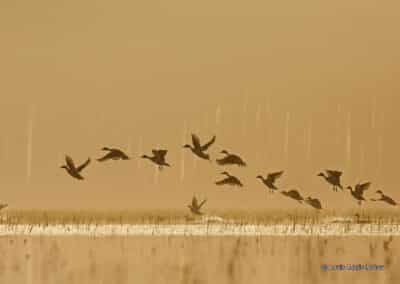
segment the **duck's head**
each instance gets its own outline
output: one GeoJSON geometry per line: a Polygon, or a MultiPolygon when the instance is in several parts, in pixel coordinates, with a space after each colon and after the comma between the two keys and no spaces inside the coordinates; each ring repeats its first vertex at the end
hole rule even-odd
{"type": "Polygon", "coordinates": [[[141,158],[146,159],[150,158],[146,155],[142,155],[141,158]]]}
{"type": "Polygon", "coordinates": [[[377,190],[376,193],[383,195],[383,192],[381,190],[377,190]]]}
{"type": "Polygon", "coordinates": [[[171,167],[171,165],[170,164],[165,162],[164,165],[164,166],[171,167]]]}
{"type": "Polygon", "coordinates": [[[352,186],[348,186],[345,188],[351,191],[352,190],[352,186]]]}
{"type": "Polygon", "coordinates": [[[225,175],[229,176],[229,173],[225,171],[220,173],[222,174],[220,175],[225,175]]]}
{"type": "Polygon", "coordinates": [[[325,174],[321,172],[316,176],[324,177],[325,175],[325,174]]]}
{"type": "Polygon", "coordinates": [[[229,152],[226,150],[222,150],[220,153],[222,154],[229,155],[229,152]]]}
{"type": "Polygon", "coordinates": [[[66,165],[63,165],[59,167],[62,169],[68,169],[66,165]]]}
{"type": "Polygon", "coordinates": [[[186,144],[182,147],[185,148],[191,148],[191,145],[187,144],[186,144]]]}
{"type": "Polygon", "coordinates": [[[111,149],[107,147],[104,147],[100,150],[106,151],[110,151],[111,149]]]}
{"type": "Polygon", "coordinates": [[[264,179],[263,176],[259,175],[255,178],[260,179],[264,179]]]}

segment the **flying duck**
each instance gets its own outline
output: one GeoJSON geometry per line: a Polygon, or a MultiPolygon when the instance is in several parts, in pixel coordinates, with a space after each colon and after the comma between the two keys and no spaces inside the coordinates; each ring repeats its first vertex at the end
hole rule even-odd
{"type": "Polygon", "coordinates": [[[259,175],[255,178],[261,179],[261,180],[264,184],[265,185],[269,188],[272,193],[275,191],[273,190],[278,190],[278,189],[275,185],[276,180],[282,176],[284,172],[285,171],[279,171],[281,172],[277,172],[269,174],[268,174],[267,178],[264,179],[264,177],[260,175],[259,175]]]}
{"type": "Polygon", "coordinates": [[[305,200],[304,199],[301,195],[297,190],[291,190],[289,191],[281,191],[281,195],[282,194],[285,196],[295,200],[301,203],[303,203],[301,202],[305,200]]]}
{"type": "Polygon", "coordinates": [[[305,199],[305,202],[309,205],[318,210],[321,210],[322,208],[322,206],[320,200],[315,198],[315,199],[311,197],[307,197],[309,198],[305,199]]]}
{"type": "Polygon", "coordinates": [[[337,192],[339,190],[336,188],[341,188],[339,189],[343,190],[343,186],[341,184],[341,180],[342,172],[333,170],[326,170],[327,175],[324,175],[326,174],[322,172],[318,174],[318,176],[323,177],[327,182],[333,186],[333,191],[337,192]]]}
{"type": "Polygon", "coordinates": [[[220,181],[217,181],[215,184],[219,186],[226,185],[234,186],[243,187],[243,185],[240,180],[236,177],[229,174],[229,173],[225,171],[220,174],[227,176],[226,177],[226,178],[220,181]]]}
{"type": "Polygon", "coordinates": [[[61,168],[64,168],[70,176],[71,176],[79,180],[83,180],[84,179],[82,175],[81,174],[82,170],[88,166],[92,159],[88,158],[87,161],[78,167],[76,167],[72,159],[72,158],[67,155],[65,156],[66,164],[67,165],[62,165],[61,168]]]}
{"type": "Polygon", "coordinates": [[[144,155],[140,158],[147,159],[148,159],[157,165],[158,165],[160,170],[162,170],[164,166],[170,167],[170,164],[166,162],[165,158],[168,151],[166,150],[152,150],[153,156],[151,157],[144,155]]]}
{"type": "Polygon", "coordinates": [[[363,196],[364,191],[368,189],[372,183],[368,182],[363,184],[358,184],[356,185],[354,191],[353,188],[350,186],[348,186],[347,189],[350,190],[351,193],[354,198],[358,200],[358,204],[361,205],[362,203],[362,201],[366,201],[364,197],[363,196]]]}
{"type": "Polygon", "coordinates": [[[371,199],[371,201],[382,201],[387,203],[393,206],[397,206],[398,205],[396,201],[395,201],[390,197],[386,195],[380,190],[379,190],[375,192],[379,194],[380,194],[380,199],[371,199]]]}
{"type": "Polygon", "coordinates": [[[122,150],[114,148],[103,147],[102,150],[104,151],[108,151],[108,153],[104,156],[101,158],[97,159],[97,161],[102,162],[110,160],[128,160],[130,159],[122,150]]]}
{"type": "Polygon", "coordinates": [[[193,146],[188,144],[187,144],[182,147],[191,149],[192,152],[197,156],[201,158],[206,160],[210,160],[210,158],[209,154],[205,153],[212,144],[214,144],[215,140],[216,140],[216,136],[214,135],[212,139],[207,143],[203,145],[201,145],[200,141],[197,135],[193,134],[192,135],[192,142],[193,146]]]}
{"type": "Polygon", "coordinates": [[[197,198],[194,196],[192,199],[192,203],[188,205],[188,207],[193,214],[196,215],[201,215],[204,213],[200,212],[201,207],[205,204],[207,200],[206,199],[204,200],[199,204],[197,198]]]}
{"type": "Polygon", "coordinates": [[[218,159],[216,160],[217,164],[222,166],[229,165],[236,165],[240,167],[242,167],[246,166],[246,164],[238,155],[232,154],[225,150],[224,150],[220,152],[226,156],[224,158],[218,159]]]}

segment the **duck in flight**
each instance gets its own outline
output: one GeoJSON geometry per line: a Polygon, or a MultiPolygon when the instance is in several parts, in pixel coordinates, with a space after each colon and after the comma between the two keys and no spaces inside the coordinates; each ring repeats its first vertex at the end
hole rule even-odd
{"type": "Polygon", "coordinates": [[[375,202],[378,201],[382,201],[388,203],[389,205],[396,206],[399,204],[390,197],[386,195],[380,190],[379,190],[375,192],[378,194],[380,194],[380,198],[378,199],[372,199],[370,200],[375,202]]]}
{"type": "Polygon", "coordinates": [[[201,158],[206,160],[210,160],[210,156],[206,152],[213,143],[214,145],[216,138],[215,134],[212,139],[207,143],[203,145],[201,145],[200,140],[197,135],[193,134],[192,135],[192,142],[193,146],[188,144],[187,144],[182,147],[187,148],[188,148],[197,156],[201,158]]]}
{"type": "Polygon", "coordinates": [[[105,151],[109,152],[102,157],[98,159],[96,161],[103,162],[110,160],[127,160],[131,159],[121,150],[116,148],[112,148],[104,147],[103,146],[102,150],[105,151]]]}
{"type": "Polygon", "coordinates": [[[217,181],[215,184],[219,186],[227,185],[234,186],[243,187],[243,185],[240,180],[236,177],[229,174],[229,173],[225,171],[220,174],[227,176],[226,177],[226,178],[220,181],[217,181]]]}
{"type": "Polygon", "coordinates": [[[299,202],[299,203],[303,203],[301,202],[305,200],[304,199],[301,195],[297,190],[292,190],[288,191],[281,191],[281,195],[282,194],[285,196],[295,200],[299,202]]]}
{"type": "Polygon", "coordinates": [[[275,192],[273,191],[278,189],[275,185],[276,180],[282,176],[284,172],[285,171],[279,171],[281,172],[277,172],[269,174],[268,174],[267,178],[262,177],[264,176],[258,175],[256,178],[261,180],[264,184],[265,185],[270,189],[271,193],[275,192]]]}
{"type": "Polygon", "coordinates": [[[350,190],[351,195],[357,200],[358,200],[358,204],[361,205],[362,203],[362,201],[366,201],[364,197],[363,198],[364,191],[368,190],[372,183],[368,182],[363,184],[358,184],[356,185],[354,191],[353,188],[350,186],[348,186],[347,189],[350,190]]]}
{"type": "Polygon", "coordinates": [[[159,169],[162,170],[164,166],[169,167],[170,167],[170,164],[166,162],[166,159],[165,159],[168,152],[167,150],[152,150],[153,155],[152,157],[145,155],[144,155],[140,158],[147,159],[148,159],[157,165],[158,165],[159,169]]]}
{"type": "Polygon", "coordinates": [[[322,206],[320,200],[315,198],[309,197],[308,196],[305,200],[305,203],[309,205],[318,210],[321,210],[322,208],[322,206]]]}
{"type": "Polygon", "coordinates": [[[202,215],[204,214],[200,211],[202,206],[207,202],[207,199],[203,200],[199,205],[197,198],[194,196],[192,199],[192,203],[188,205],[188,207],[193,214],[196,215],[202,215]]]}
{"type": "Polygon", "coordinates": [[[88,158],[87,161],[78,167],[76,167],[74,162],[71,157],[70,158],[67,154],[65,158],[66,162],[66,165],[62,165],[61,168],[65,169],[69,175],[79,180],[83,180],[84,178],[81,174],[82,171],[90,164],[91,160],[92,159],[88,158]]]}
{"type": "Polygon", "coordinates": [[[218,159],[216,160],[217,164],[222,166],[229,165],[236,165],[240,167],[242,167],[246,166],[246,164],[242,159],[242,158],[237,155],[233,154],[230,154],[228,151],[224,150],[220,152],[226,156],[224,158],[218,159]]]}
{"type": "Polygon", "coordinates": [[[343,186],[341,184],[341,180],[342,172],[333,170],[326,170],[327,175],[324,175],[326,174],[322,172],[318,174],[318,176],[323,177],[327,182],[333,186],[333,191],[337,192],[339,190],[336,188],[341,188],[339,189],[343,190],[343,186]]]}

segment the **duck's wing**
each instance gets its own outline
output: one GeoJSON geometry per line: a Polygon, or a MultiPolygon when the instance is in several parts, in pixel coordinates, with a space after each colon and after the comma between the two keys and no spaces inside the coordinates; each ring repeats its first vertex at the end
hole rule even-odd
{"type": "Polygon", "coordinates": [[[201,208],[207,201],[207,199],[203,200],[199,205],[199,209],[201,209],[201,208]]]}
{"type": "Polygon", "coordinates": [[[343,173],[339,171],[333,170],[326,170],[326,171],[329,176],[333,176],[337,178],[340,178],[341,177],[343,173]]]}
{"type": "Polygon", "coordinates": [[[69,169],[73,170],[76,169],[75,165],[71,157],[67,155],[65,157],[66,163],[69,169]]]}
{"type": "Polygon", "coordinates": [[[356,185],[355,190],[356,194],[358,194],[362,195],[365,190],[368,190],[371,185],[371,183],[370,182],[366,182],[368,183],[360,184],[356,185]]]}
{"type": "Polygon", "coordinates": [[[85,163],[84,163],[77,168],[75,169],[79,172],[80,172],[90,164],[91,160],[92,159],[88,158],[85,163]]]}
{"type": "Polygon", "coordinates": [[[211,145],[215,143],[216,139],[216,138],[215,134],[210,141],[206,144],[202,146],[201,145],[201,150],[204,151],[206,151],[211,145]]]}
{"type": "Polygon", "coordinates": [[[224,165],[233,164],[234,162],[232,158],[232,156],[226,156],[226,157],[219,159],[216,160],[216,162],[220,165],[224,165]]]}
{"type": "Polygon", "coordinates": [[[196,134],[192,134],[192,142],[195,149],[201,149],[200,139],[199,138],[196,134]]]}
{"type": "Polygon", "coordinates": [[[277,172],[269,174],[268,173],[267,179],[271,181],[273,183],[279,178],[283,175],[284,171],[279,171],[281,172],[277,172]]]}

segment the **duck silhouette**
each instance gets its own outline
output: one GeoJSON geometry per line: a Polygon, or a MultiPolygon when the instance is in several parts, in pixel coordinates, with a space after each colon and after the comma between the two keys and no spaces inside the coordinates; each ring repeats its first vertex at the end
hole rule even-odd
{"type": "Polygon", "coordinates": [[[272,194],[275,190],[279,190],[278,189],[275,185],[276,180],[280,178],[283,175],[284,171],[280,171],[280,172],[271,173],[267,175],[267,178],[262,177],[264,176],[258,175],[256,178],[261,180],[265,186],[266,185],[270,190],[272,194]]]}
{"type": "Polygon", "coordinates": [[[202,207],[207,201],[207,199],[203,200],[199,205],[197,198],[194,196],[192,199],[192,203],[188,205],[188,207],[193,214],[196,215],[202,215],[204,214],[200,211],[202,207]]]}
{"type": "Polygon", "coordinates": [[[215,184],[219,186],[227,185],[234,186],[243,187],[243,185],[240,180],[236,177],[232,175],[225,171],[220,174],[227,176],[226,177],[226,178],[220,181],[217,181],[215,184]]]}
{"type": "Polygon", "coordinates": [[[362,203],[362,201],[366,201],[364,197],[363,198],[364,191],[368,190],[372,183],[368,182],[367,183],[359,184],[356,185],[354,191],[353,188],[350,186],[348,186],[347,189],[350,190],[351,195],[357,200],[358,200],[358,204],[361,205],[362,203]]]}
{"type": "Polygon", "coordinates": [[[157,165],[158,165],[160,170],[162,170],[164,166],[170,167],[170,164],[166,162],[166,160],[165,159],[168,152],[167,150],[152,150],[153,155],[152,157],[145,155],[144,155],[140,158],[147,159],[148,159],[157,165]]]}
{"type": "Polygon", "coordinates": [[[388,204],[393,206],[397,206],[399,204],[390,197],[386,195],[380,190],[376,191],[377,194],[380,194],[380,198],[378,199],[370,199],[370,200],[375,202],[378,201],[382,201],[388,204]]]}
{"type": "Polygon", "coordinates": [[[246,166],[246,164],[242,159],[242,158],[237,155],[233,154],[230,154],[228,151],[224,150],[220,152],[226,156],[224,158],[218,159],[216,160],[217,164],[222,166],[229,165],[236,165],[240,167],[242,167],[246,166]]]}
{"type": "Polygon", "coordinates": [[[87,161],[78,167],[76,167],[74,162],[71,157],[70,158],[67,154],[65,158],[66,162],[66,165],[62,165],[61,168],[65,169],[69,175],[79,180],[83,180],[84,178],[81,174],[82,171],[90,164],[91,160],[92,159],[88,158],[87,161]]]}
{"type": "Polygon", "coordinates": [[[295,200],[299,202],[299,203],[303,203],[301,202],[305,200],[304,199],[301,195],[297,190],[292,190],[288,191],[281,191],[281,195],[282,194],[285,196],[295,200]]]}
{"type": "Polygon", "coordinates": [[[108,153],[102,157],[98,159],[96,161],[103,162],[110,160],[127,160],[131,159],[121,150],[116,148],[112,148],[104,147],[102,149],[103,151],[107,151],[108,153]]]}
{"type": "Polygon", "coordinates": [[[337,192],[339,190],[336,188],[341,188],[339,189],[343,190],[343,186],[341,184],[341,180],[342,172],[333,170],[326,170],[327,175],[324,175],[326,174],[322,172],[318,174],[318,176],[323,177],[327,182],[333,186],[333,191],[337,192]]]}
{"type": "Polygon", "coordinates": [[[201,145],[200,140],[197,135],[193,134],[192,135],[192,142],[193,146],[188,144],[187,144],[182,147],[187,148],[188,148],[197,156],[201,158],[206,160],[210,160],[210,156],[206,152],[212,144],[214,144],[216,140],[216,136],[214,135],[212,139],[207,143],[203,145],[201,145]]]}
{"type": "Polygon", "coordinates": [[[321,210],[322,208],[322,206],[320,200],[315,198],[309,197],[308,197],[305,199],[305,203],[318,210],[321,210]]]}

